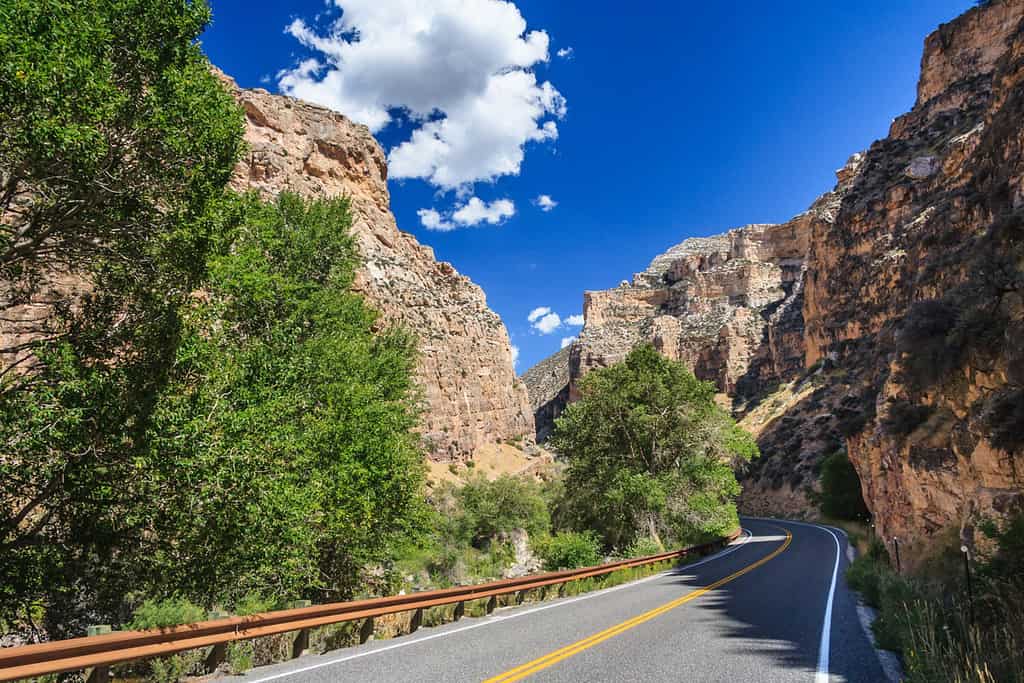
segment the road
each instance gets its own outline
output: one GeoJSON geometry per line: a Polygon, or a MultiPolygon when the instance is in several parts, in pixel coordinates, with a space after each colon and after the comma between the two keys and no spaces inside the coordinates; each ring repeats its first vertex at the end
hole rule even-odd
{"type": "Polygon", "coordinates": [[[841,533],[800,523],[743,518],[744,534],[732,545],[711,558],[636,582],[581,596],[496,611],[491,617],[463,620],[393,640],[379,641],[250,671],[245,678],[250,683],[285,681],[424,681],[509,683],[520,680],[567,683],[586,681],[735,681],[884,683],[885,679],[876,654],[858,622],[855,599],[842,579],[847,562],[846,539],[841,533]]]}

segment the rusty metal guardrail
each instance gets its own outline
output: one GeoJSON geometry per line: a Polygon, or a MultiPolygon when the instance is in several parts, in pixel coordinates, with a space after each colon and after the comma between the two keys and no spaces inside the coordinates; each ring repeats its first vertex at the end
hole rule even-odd
{"type": "Polygon", "coordinates": [[[528,591],[710,551],[727,544],[739,536],[738,530],[731,535],[706,544],[636,559],[629,559],[591,567],[538,574],[487,583],[393,596],[289,609],[241,617],[229,617],[162,629],[139,631],[117,631],[105,634],[10,648],[0,649],[0,681],[11,681],[76,670],[94,670],[93,680],[106,680],[109,665],[169,655],[182,651],[211,647],[224,647],[227,643],[290,632],[299,632],[299,638],[308,638],[309,629],[338,623],[365,620],[372,627],[372,618],[400,612],[413,612],[419,618],[425,608],[456,604],[455,619],[459,618],[466,602],[490,598],[486,611],[493,611],[498,596],[528,591]]]}

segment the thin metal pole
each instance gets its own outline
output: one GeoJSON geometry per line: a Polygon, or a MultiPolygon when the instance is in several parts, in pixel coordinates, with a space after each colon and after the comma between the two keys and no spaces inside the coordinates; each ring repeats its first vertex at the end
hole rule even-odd
{"type": "Polygon", "coordinates": [[[893,537],[894,552],[896,564],[897,573],[900,574],[902,573],[901,568],[901,563],[899,551],[899,543],[897,537],[893,537]]]}
{"type": "Polygon", "coordinates": [[[969,557],[969,550],[967,545],[961,546],[961,551],[963,555],[969,604],[970,625],[973,627],[975,620],[972,579],[971,575],[969,557]]]}

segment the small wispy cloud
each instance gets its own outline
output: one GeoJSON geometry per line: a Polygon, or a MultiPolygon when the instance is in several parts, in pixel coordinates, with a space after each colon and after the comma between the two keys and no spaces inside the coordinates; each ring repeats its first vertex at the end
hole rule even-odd
{"type": "Polygon", "coordinates": [[[534,200],[534,204],[540,208],[543,212],[549,212],[558,206],[558,202],[552,199],[551,195],[541,194],[534,200]]]}
{"type": "Polygon", "coordinates": [[[568,337],[562,338],[561,343],[561,348],[563,349],[572,344],[577,338],[576,336],[572,336],[568,337]]]}
{"type": "Polygon", "coordinates": [[[560,58],[570,60],[574,57],[574,47],[569,46],[557,50],[556,55],[560,58]]]}

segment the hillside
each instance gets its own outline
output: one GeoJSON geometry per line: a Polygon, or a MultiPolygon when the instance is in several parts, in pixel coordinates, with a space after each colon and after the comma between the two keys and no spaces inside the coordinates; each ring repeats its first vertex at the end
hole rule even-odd
{"type": "MultiPolygon", "coordinates": [[[[1024,53],[1024,1],[1011,0],[973,9],[927,37],[915,108],[893,122],[889,136],[850,158],[834,187],[806,212],[781,225],[749,225],[714,237],[689,239],[655,258],[648,269],[615,289],[584,293],[586,326],[569,354],[555,355],[544,364],[566,363],[564,395],[571,401],[575,384],[589,370],[616,362],[638,342],[651,341],[665,356],[684,360],[700,378],[713,381],[757,438],[763,455],[744,474],[742,507],[753,513],[809,514],[821,459],[845,445],[861,477],[865,497],[883,537],[918,538],[923,549],[931,536],[953,528],[969,540],[982,516],[1009,512],[1021,506],[1024,359],[1019,341],[1024,328],[1021,261],[1024,188],[1021,70],[1024,53]]],[[[538,434],[546,434],[554,408],[547,403],[536,414],[538,434]]]]}

